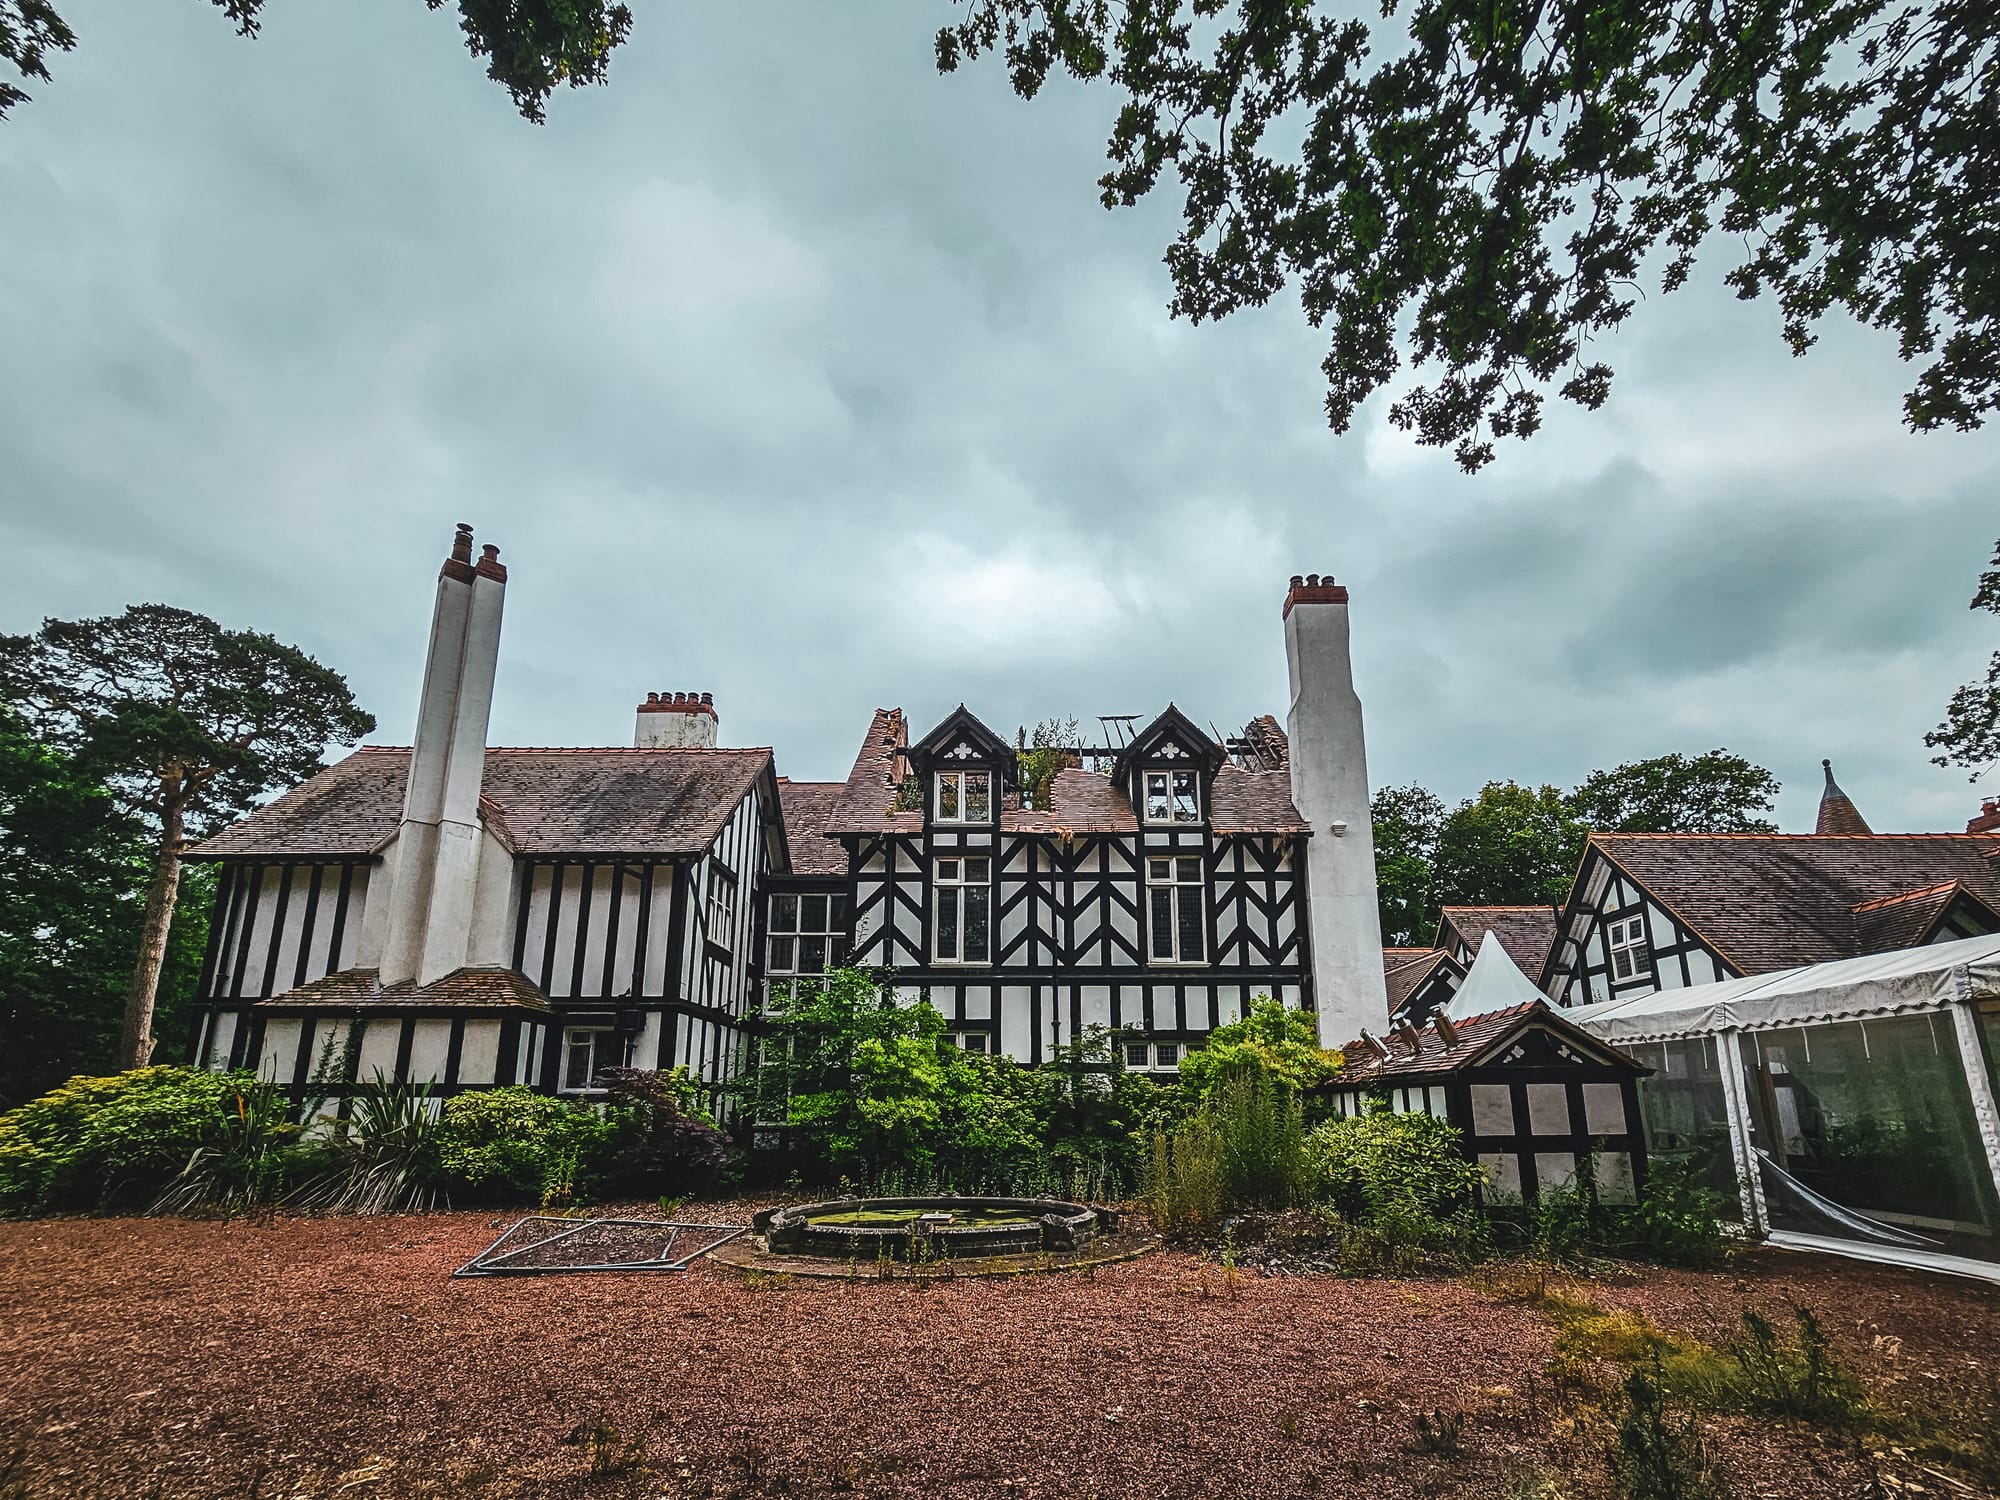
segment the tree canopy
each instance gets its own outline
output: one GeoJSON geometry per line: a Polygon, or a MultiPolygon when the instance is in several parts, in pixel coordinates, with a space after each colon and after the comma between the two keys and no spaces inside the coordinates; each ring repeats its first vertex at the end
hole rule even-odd
{"type": "MultiPolygon", "coordinates": [[[[488,77],[508,90],[517,109],[529,120],[541,122],[548,99],[560,84],[575,87],[604,81],[611,52],[626,39],[633,19],[628,6],[596,0],[457,0],[460,27],[470,53],[487,61],[488,77]]],[[[23,81],[49,80],[49,56],[74,49],[78,38],[50,0],[0,0],[0,62],[10,63],[23,81]]],[[[261,24],[266,0],[211,0],[245,36],[255,36],[261,24]]],[[[0,118],[29,96],[18,86],[0,78],[0,118]]],[[[423,0],[429,10],[442,10],[447,0],[423,0]]]]}
{"type": "Polygon", "coordinates": [[[1593,831],[1667,833],[1776,832],[1776,824],[1754,813],[1770,812],[1780,785],[1771,772],[1721,748],[1692,757],[1676,753],[1591,773],[1570,795],[1573,814],[1593,831]]]}
{"type": "Polygon", "coordinates": [[[47,620],[34,636],[0,636],[0,699],[39,742],[68,756],[78,775],[106,787],[122,810],[145,825],[151,871],[125,1018],[121,1066],[138,1067],[149,1061],[155,992],[178,894],[181,856],[191,839],[246,812],[264,795],[296,785],[319,769],[329,743],[350,744],[374,728],[374,719],[356,705],[343,677],[300,651],[262,633],[227,630],[205,616],[161,605],[139,605],[113,617],[76,621],[47,620]]]}
{"type": "MultiPolygon", "coordinates": [[[[35,739],[12,712],[0,704],[0,1034],[8,1039],[0,1054],[0,1111],[84,1072],[102,1072],[115,1055],[126,988],[137,956],[149,864],[147,831],[138,819],[120,808],[104,784],[79,772],[72,757],[35,739]]],[[[185,901],[171,933],[158,994],[159,1014],[178,1027],[193,993],[209,916],[206,900],[185,901]]],[[[206,893],[212,877],[203,869],[189,876],[206,893]]]]}
{"type": "Polygon", "coordinates": [[[1309,0],[966,0],[963,16],[935,38],[940,71],[997,53],[1019,95],[1032,100],[1054,72],[1108,84],[1123,96],[1099,187],[1106,207],[1133,206],[1171,169],[1183,190],[1183,226],[1166,251],[1174,314],[1200,321],[1264,303],[1294,283],[1313,326],[1329,328],[1327,418],[1337,432],[1410,360],[1438,377],[1405,389],[1388,416],[1424,444],[1450,447],[1468,472],[1492,460],[1497,440],[1536,432],[1548,391],[1589,410],[1606,401],[1614,374],[1589,345],[1627,320],[1648,281],[1667,293],[1685,285],[1702,257],[1730,262],[1724,279],[1742,299],[1775,295],[1787,346],[1802,355],[1832,309],[1894,334],[1903,358],[1925,364],[1902,406],[1910,428],[1978,427],[2000,399],[2000,302],[1992,270],[2000,217],[2000,9],[1982,0],[1380,0],[1379,6],[1309,0]]]}
{"type": "MultiPolygon", "coordinates": [[[[1983,683],[1971,683],[1956,690],[1947,707],[1946,718],[1924,738],[1928,746],[1941,752],[1932,759],[1938,766],[1958,765],[1971,768],[1974,779],[2000,761],[2000,650],[1991,657],[1983,683]]],[[[1982,574],[1970,605],[1973,610],[1988,610],[2000,615],[2000,543],[1996,543],[1992,566],[1982,574]]]]}

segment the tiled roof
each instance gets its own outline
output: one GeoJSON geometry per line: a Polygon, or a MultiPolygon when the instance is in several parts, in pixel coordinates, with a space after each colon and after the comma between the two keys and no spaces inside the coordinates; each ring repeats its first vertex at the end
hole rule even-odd
{"type": "Polygon", "coordinates": [[[1819,835],[1868,835],[1873,831],[1846,793],[1835,782],[1829,761],[1823,760],[1825,783],[1817,815],[1815,833],[1819,835]]]}
{"type": "MultiPolygon", "coordinates": [[[[1557,913],[1549,905],[1503,905],[1495,906],[1444,906],[1441,911],[1442,922],[1453,930],[1475,956],[1487,931],[1492,931],[1508,955],[1525,974],[1532,977],[1540,973],[1557,933],[1557,913]]],[[[1445,932],[1439,932],[1440,946],[1449,946],[1445,932]]]]}
{"type": "Polygon", "coordinates": [[[340,971],[306,985],[258,1002],[258,1008],[280,1010],[298,1008],[448,1007],[470,1009],[527,1009],[546,1013],[553,1009],[537,985],[511,969],[492,967],[466,967],[455,970],[421,989],[410,979],[384,987],[375,968],[357,968],[340,971]]]}
{"type": "Polygon", "coordinates": [[[922,830],[922,813],[893,814],[889,811],[901,779],[895,774],[897,763],[907,743],[907,724],[901,709],[877,709],[846,782],[824,826],[827,833],[883,831],[900,825],[922,830]]]}
{"type": "Polygon", "coordinates": [[[1989,907],[2000,909],[2000,873],[1990,855],[2000,852],[2000,836],[1958,834],[1879,834],[1855,836],[1762,834],[1594,834],[1590,844],[1637,881],[1745,975],[1881,951],[1862,947],[1864,927],[1875,941],[1893,925],[1856,912],[1855,908],[1884,898],[1904,897],[1954,881],[1989,907]]]}
{"type": "MultiPolygon", "coordinates": [[[[618,854],[668,856],[697,853],[707,847],[772,758],[769,749],[584,749],[499,748],[487,750],[480,807],[499,838],[517,853],[532,855],[618,854]]],[[[398,830],[411,751],[403,747],[369,747],[354,753],[189,852],[191,859],[306,856],[358,856],[376,853],[398,830]]]]}
{"type": "Polygon", "coordinates": [[[1448,1046],[1432,1025],[1419,1031],[1420,1049],[1413,1055],[1406,1041],[1392,1034],[1384,1040],[1393,1055],[1383,1059],[1367,1042],[1357,1039],[1343,1048],[1344,1066],[1328,1085],[1335,1088],[1368,1087],[1408,1077],[1450,1073],[1474,1064],[1529,1024],[1543,1025],[1571,1044],[1600,1057],[1612,1057],[1639,1071],[1640,1064],[1591,1036],[1553,1011],[1545,1002],[1534,1001],[1452,1023],[1455,1040],[1448,1046]]]}
{"type": "Polygon", "coordinates": [[[1981,898],[1966,890],[1962,882],[1955,880],[1858,904],[1853,908],[1858,954],[1882,953],[1915,946],[1924,941],[1940,918],[1956,900],[1985,908],[1985,917],[2000,924],[2000,914],[1995,914],[1981,898]]]}
{"type": "Polygon", "coordinates": [[[1442,949],[1384,948],[1383,957],[1389,1010],[1391,1015],[1442,967],[1463,976],[1463,968],[1442,949]]]}
{"type": "MultiPolygon", "coordinates": [[[[877,710],[849,777],[825,825],[827,833],[922,831],[922,812],[889,811],[899,783],[893,770],[907,730],[900,710],[877,710]]],[[[1136,831],[1140,825],[1123,789],[1108,776],[1068,766],[1057,773],[1051,789],[1052,811],[1039,811],[1003,804],[1000,825],[1004,831],[1099,833],[1136,831]]],[[[1226,763],[1217,771],[1211,793],[1210,821],[1217,834],[1305,832],[1308,827],[1291,803],[1289,777],[1285,772],[1250,772],[1226,763]]]]}
{"type": "Polygon", "coordinates": [[[822,875],[846,874],[847,858],[844,845],[824,833],[826,823],[845,788],[845,783],[804,783],[778,778],[780,803],[793,874],[822,875]]]}
{"type": "Polygon", "coordinates": [[[1309,831],[1309,826],[1291,802],[1289,774],[1282,771],[1250,772],[1225,763],[1217,772],[1212,790],[1211,823],[1217,833],[1255,832],[1260,833],[1293,833],[1309,831]]]}
{"type": "Polygon", "coordinates": [[[1058,771],[1051,784],[1052,811],[1042,811],[1003,806],[1001,823],[1003,830],[1029,832],[1062,830],[1077,833],[1136,832],[1139,823],[1124,792],[1110,777],[1076,767],[1065,767],[1058,771]]]}

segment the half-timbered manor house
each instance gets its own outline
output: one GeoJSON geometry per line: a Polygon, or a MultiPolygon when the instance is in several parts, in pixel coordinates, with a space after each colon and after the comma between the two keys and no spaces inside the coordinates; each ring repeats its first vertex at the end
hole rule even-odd
{"type": "Polygon", "coordinates": [[[364,747],[191,852],[223,872],[191,1052],[208,1066],[254,1066],[300,1095],[375,1075],[433,1080],[440,1092],[518,1082],[554,1091],[586,1091],[604,1066],[687,1067],[706,1082],[725,1081],[742,1067],[758,1010],[804,978],[845,960],[886,971],[901,998],[935,1004],[958,1045],[1036,1063],[1096,1025],[1118,1030],[1128,1065],[1160,1070],[1263,994],[1316,1012],[1323,1042],[1335,1046],[1387,1018],[1361,717],[1349,666],[1347,592],[1328,576],[1293,577],[1281,613],[1292,701],[1286,729],[1265,717],[1225,744],[1172,705],[1118,743],[1080,752],[1038,800],[1023,795],[1015,748],[963,706],[918,734],[898,708],[874,711],[844,783],[799,783],[780,776],[770,748],[722,748],[710,694],[648,693],[629,748],[505,748],[486,745],[507,575],[492,546],[476,558],[465,526],[441,570],[413,747],[364,747]]]}

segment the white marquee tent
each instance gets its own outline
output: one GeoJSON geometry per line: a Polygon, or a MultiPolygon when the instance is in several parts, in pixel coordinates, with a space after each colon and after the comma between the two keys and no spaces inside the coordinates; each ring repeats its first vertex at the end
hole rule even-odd
{"type": "Polygon", "coordinates": [[[1570,1009],[1566,1017],[1655,1068],[1640,1090],[1657,1156],[1707,1162],[1721,1184],[1734,1172],[1745,1226],[1786,1243],[2000,1278],[2000,1110],[1995,1100],[2000,1054],[2000,935],[1988,935],[1570,1009]]]}
{"type": "Polygon", "coordinates": [[[1445,1012],[1450,1020],[1463,1020],[1534,1002],[1548,1003],[1547,998],[1523,973],[1501,945],[1493,931],[1489,930],[1485,934],[1465,980],[1451,998],[1445,1012]]]}

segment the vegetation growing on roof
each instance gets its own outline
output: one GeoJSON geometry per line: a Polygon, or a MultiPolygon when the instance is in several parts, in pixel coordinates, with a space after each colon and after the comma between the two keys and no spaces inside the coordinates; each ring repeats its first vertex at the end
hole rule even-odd
{"type": "Polygon", "coordinates": [[[1017,774],[1024,807],[1043,812],[1053,811],[1052,789],[1055,778],[1063,769],[1080,764],[1081,737],[1078,718],[1039,721],[1031,732],[1024,728],[1017,732],[1017,774]]]}

